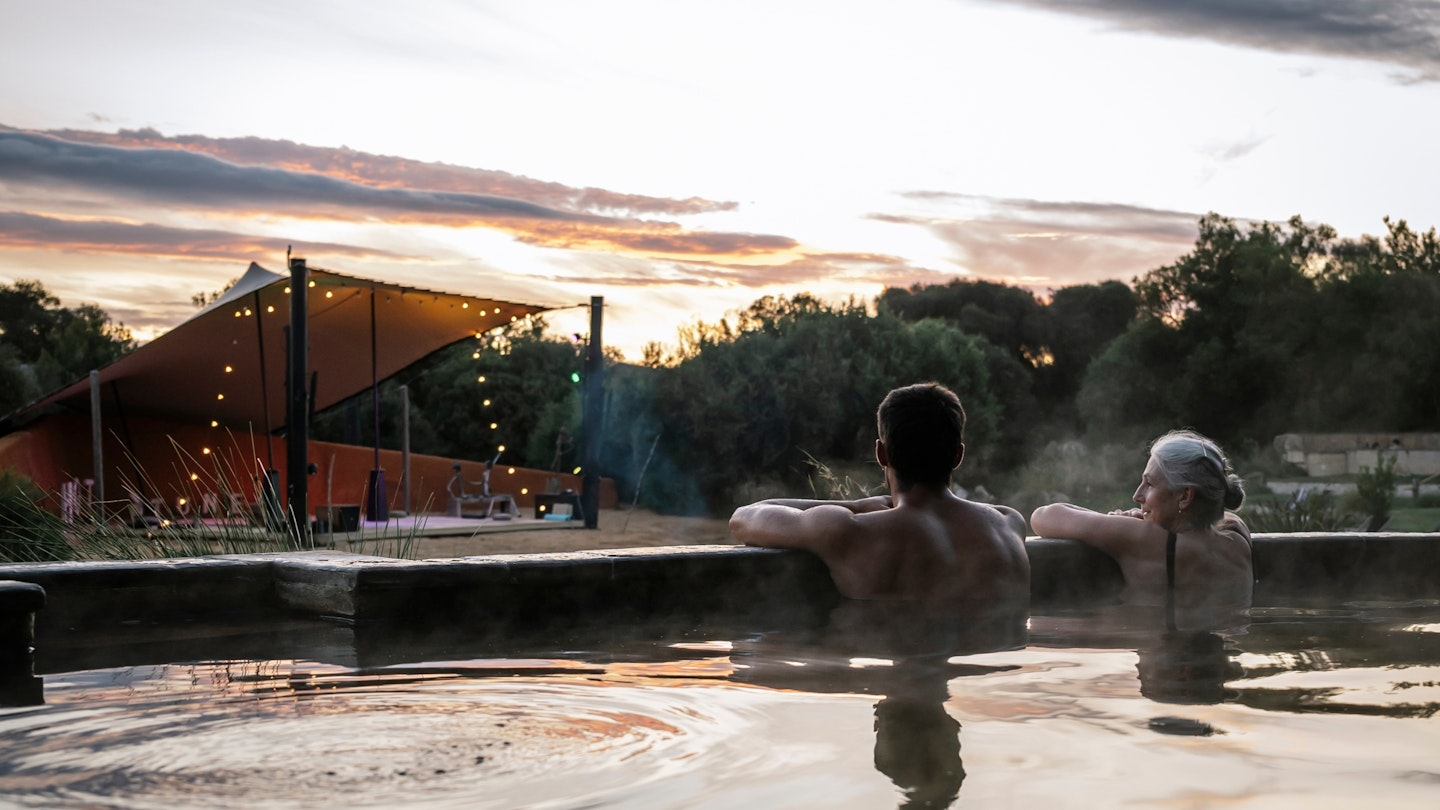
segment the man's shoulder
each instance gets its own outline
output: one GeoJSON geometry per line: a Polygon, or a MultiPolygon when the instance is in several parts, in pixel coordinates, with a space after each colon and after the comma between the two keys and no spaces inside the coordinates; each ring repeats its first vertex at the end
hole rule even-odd
{"type": "Polygon", "coordinates": [[[975,530],[988,530],[1000,536],[1013,536],[1022,540],[1026,533],[1026,521],[1022,514],[1011,507],[1000,504],[991,504],[961,499],[957,499],[964,514],[973,521],[975,530]]]}

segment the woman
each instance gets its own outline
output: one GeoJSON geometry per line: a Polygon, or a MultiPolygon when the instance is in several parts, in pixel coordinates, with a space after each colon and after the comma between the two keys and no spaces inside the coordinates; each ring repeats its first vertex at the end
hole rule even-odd
{"type": "Polygon", "coordinates": [[[1244,489],[1216,443],[1192,431],[1174,431],[1159,438],[1151,446],[1149,461],[1133,499],[1140,507],[1102,514],[1067,503],[1038,507],[1031,516],[1031,528],[1041,536],[1080,540],[1105,552],[1118,562],[1125,579],[1127,594],[1154,595],[1171,591],[1189,595],[1190,602],[1248,602],[1254,580],[1249,529],[1230,509],[1238,509],[1245,497],[1244,489]]]}

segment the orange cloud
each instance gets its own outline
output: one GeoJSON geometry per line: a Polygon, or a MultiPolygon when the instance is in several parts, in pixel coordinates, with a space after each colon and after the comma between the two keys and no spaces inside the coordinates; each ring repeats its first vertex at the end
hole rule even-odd
{"type": "Polygon", "coordinates": [[[150,224],[138,224],[106,219],[67,219],[17,212],[0,212],[0,248],[58,250],[65,252],[105,254],[123,254],[170,258],[211,259],[232,262],[242,259],[260,260],[284,253],[294,245],[302,250],[355,257],[398,257],[390,252],[322,242],[298,243],[294,241],[214,230],[177,228],[150,224]]]}
{"type": "Polygon", "coordinates": [[[380,188],[424,189],[506,197],[569,211],[612,215],[651,214],[677,216],[733,210],[739,206],[734,202],[708,200],[696,197],[675,199],[626,194],[592,187],[578,188],[497,171],[371,154],[342,147],[326,148],[256,137],[214,138],[198,135],[166,136],[154,129],[126,130],[109,133],[65,129],[42,133],[64,140],[124,148],[173,149],[209,155],[240,166],[263,166],[293,172],[317,174],[380,188]]]}
{"type": "Polygon", "coordinates": [[[374,219],[392,223],[491,228],[504,231],[526,243],[567,249],[604,249],[660,256],[752,256],[792,250],[796,241],[776,235],[690,231],[672,223],[605,216],[550,207],[524,199],[468,192],[405,187],[379,187],[329,175],[264,166],[237,165],[203,153],[175,148],[132,148],[60,139],[48,134],[0,130],[0,171],[16,189],[29,188],[42,197],[66,191],[132,208],[147,205],[170,210],[201,210],[216,216],[243,217],[283,215],[298,218],[354,222],[374,219]]]}

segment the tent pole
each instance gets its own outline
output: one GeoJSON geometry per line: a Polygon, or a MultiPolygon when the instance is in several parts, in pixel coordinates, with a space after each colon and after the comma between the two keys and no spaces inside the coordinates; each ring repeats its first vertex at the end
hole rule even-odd
{"type": "Polygon", "coordinates": [[[263,328],[260,303],[259,289],[253,293],[254,304],[253,309],[256,321],[261,391],[263,407],[264,431],[269,457],[269,468],[273,470],[275,466],[273,443],[270,442],[271,424],[268,396],[268,382],[266,374],[263,328]]]}
{"type": "Polygon", "coordinates": [[[600,478],[598,474],[603,413],[603,344],[602,340],[603,296],[592,296],[590,305],[591,315],[590,334],[585,361],[584,394],[582,420],[585,443],[583,461],[581,504],[586,529],[598,529],[599,488],[600,478]]]}
{"type": "Polygon", "coordinates": [[[95,502],[103,505],[105,500],[103,454],[103,440],[101,402],[101,385],[99,370],[91,370],[89,375],[90,385],[90,398],[92,422],[92,439],[94,490],[95,502]]]}
{"type": "Polygon", "coordinates": [[[370,301],[370,320],[372,367],[372,398],[374,454],[374,465],[369,475],[366,497],[366,521],[383,522],[388,521],[388,510],[384,472],[380,467],[380,405],[378,389],[378,349],[376,319],[376,305],[377,291],[372,283],[370,301]]]}
{"type": "Polygon", "coordinates": [[[401,385],[399,389],[401,394],[402,453],[403,504],[406,515],[412,515],[411,492],[411,458],[410,435],[410,402],[408,385],[401,385]]]}
{"type": "Polygon", "coordinates": [[[305,259],[295,258],[290,260],[291,287],[290,373],[288,391],[287,448],[287,523],[291,528],[291,543],[298,549],[306,548],[309,531],[308,484],[308,421],[307,357],[308,351],[307,312],[308,272],[305,259]]]}

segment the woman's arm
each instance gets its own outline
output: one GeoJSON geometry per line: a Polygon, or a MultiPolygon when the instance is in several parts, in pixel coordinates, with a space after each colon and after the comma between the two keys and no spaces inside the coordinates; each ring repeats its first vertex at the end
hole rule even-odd
{"type": "Polygon", "coordinates": [[[1118,511],[1110,514],[1103,514],[1067,503],[1058,503],[1037,508],[1032,514],[1030,522],[1032,529],[1042,537],[1077,540],[1096,547],[1117,559],[1143,542],[1150,525],[1131,513],[1139,510],[1118,511]]]}

